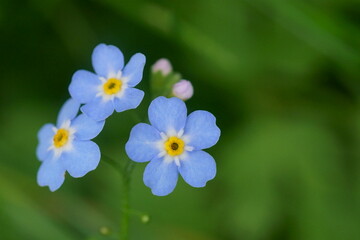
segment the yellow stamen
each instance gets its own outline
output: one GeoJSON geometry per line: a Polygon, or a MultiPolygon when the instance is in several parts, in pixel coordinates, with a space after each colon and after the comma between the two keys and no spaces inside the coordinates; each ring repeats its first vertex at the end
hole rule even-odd
{"type": "Polygon", "coordinates": [[[170,137],[164,144],[164,147],[168,155],[169,154],[171,156],[176,156],[182,154],[184,150],[185,144],[183,140],[179,138],[172,136],[174,137],[170,137]]]}
{"type": "Polygon", "coordinates": [[[59,129],[56,134],[55,134],[53,138],[54,146],[58,148],[62,147],[63,146],[68,142],[69,138],[69,132],[67,130],[63,129],[59,129]]]}
{"type": "Polygon", "coordinates": [[[103,88],[105,93],[109,95],[115,94],[119,92],[121,90],[122,86],[122,81],[116,78],[109,78],[105,84],[104,82],[103,88]]]}

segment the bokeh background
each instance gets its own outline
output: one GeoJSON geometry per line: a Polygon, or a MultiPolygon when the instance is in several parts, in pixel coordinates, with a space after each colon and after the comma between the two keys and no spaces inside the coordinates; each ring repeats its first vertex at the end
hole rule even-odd
{"type": "MultiPolygon", "coordinates": [[[[0,0],[0,7],[0,218],[0,239],[69,239],[112,239],[100,235],[99,228],[106,226],[113,232],[117,232],[120,213],[121,179],[113,168],[104,162],[94,171],[79,179],[67,177],[63,186],[53,193],[36,185],[36,175],[40,162],[35,158],[36,133],[43,124],[55,121],[59,108],[69,96],[67,88],[73,73],[79,69],[92,70],[91,55],[93,48],[101,42],[118,46],[123,52],[127,61],[133,53],[142,52],[147,56],[146,72],[140,87],[148,93],[150,67],[157,59],[164,57],[171,59],[174,69],[193,82],[195,95],[187,104],[190,111],[201,109],[211,111],[216,117],[222,133],[219,143],[207,151],[215,157],[218,167],[217,177],[201,189],[191,188],[182,179],[173,193],[166,197],[154,197],[142,181],[142,173],[146,164],[137,164],[132,181],[131,203],[133,208],[151,214],[151,223],[143,224],[136,215],[131,218],[131,239],[162,240],[333,240],[355,240],[360,239],[360,48],[360,2],[356,0],[184,0],[180,1],[106,0],[77,1],[63,0],[0,0]]],[[[121,161],[125,156],[124,149],[131,127],[138,121],[132,115],[145,113],[149,103],[149,96],[138,109],[114,115],[107,121],[104,131],[95,140],[106,154],[121,161]]]]}

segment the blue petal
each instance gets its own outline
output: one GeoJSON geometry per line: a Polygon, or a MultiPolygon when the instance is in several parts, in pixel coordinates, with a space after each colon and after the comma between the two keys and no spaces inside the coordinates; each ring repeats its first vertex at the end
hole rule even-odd
{"type": "Polygon", "coordinates": [[[97,89],[100,84],[101,86],[101,82],[98,76],[88,71],[84,70],[78,70],[73,74],[71,84],[70,82],[69,88],[69,92],[72,98],[76,100],[81,103],[85,103],[89,102],[93,99],[94,99],[98,91],[97,89]]]}
{"type": "Polygon", "coordinates": [[[114,98],[114,105],[115,109],[117,112],[121,112],[126,110],[133,109],[137,108],[141,102],[144,96],[144,92],[138,89],[134,88],[126,88],[124,94],[121,98],[114,98]]]}
{"type": "Polygon", "coordinates": [[[125,67],[123,71],[123,76],[129,79],[127,84],[129,85],[127,86],[133,87],[137,85],[142,79],[143,75],[143,71],[146,60],[145,56],[144,55],[140,53],[135,53],[131,58],[129,62],[125,67]]]}
{"type": "Polygon", "coordinates": [[[76,177],[82,177],[90,171],[94,170],[98,166],[101,156],[99,147],[94,142],[90,141],[80,141],[74,140],[72,143],[74,148],[68,152],[63,152],[62,158],[65,168],[71,176],[76,177]]]}
{"type": "Polygon", "coordinates": [[[178,169],[174,162],[167,162],[162,158],[157,158],[150,161],[150,162],[146,167],[144,173],[143,178],[145,185],[151,188],[153,194],[159,196],[164,196],[170,194],[174,189],[177,183],[178,175],[178,169]]]}
{"type": "Polygon", "coordinates": [[[116,73],[122,69],[124,65],[124,58],[122,52],[116,47],[112,45],[100,44],[95,47],[95,48],[92,54],[92,62],[95,72],[99,75],[103,77],[107,78],[110,73],[116,73]]]}
{"type": "Polygon", "coordinates": [[[97,97],[97,98],[81,107],[81,111],[87,115],[89,117],[95,120],[96,121],[100,121],[104,120],[112,114],[114,110],[113,101],[109,100],[107,101],[103,101],[101,97],[97,97]]]}
{"type": "Polygon", "coordinates": [[[135,126],[131,129],[130,137],[125,147],[126,152],[130,159],[137,162],[145,162],[151,160],[159,154],[160,150],[156,147],[156,143],[161,139],[160,133],[153,127],[144,123],[140,123],[135,126]]]}
{"type": "Polygon", "coordinates": [[[40,161],[44,161],[50,157],[51,155],[50,156],[51,151],[48,150],[51,145],[52,145],[53,141],[54,131],[51,129],[55,128],[53,124],[46,124],[39,130],[38,135],[38,137],[39,143],[37,147],[36,152],[37,157],[40,161]]]}
{"type": "Polygon", "coordinates": [[[73,99],[68,99],[64,104],[61,109],[58,116],[57,121],[57,127],[59,128],[65,121],[74,119],[79,111],[80,103],[73,99]]]}
{"type": "Polygon", "coordinates": [[[210,113],[206,111],[195,111],[188,116],[184,132],[184,135],[188,137],[189,140],[188,145],[193,147],[197,150],[205,149],[210,147],[216,144],[219,139],[220,135],[220,129],[216,125],[216,118],[210,113]]]}
{"type": "Polygon", "coordinates": [[[49,186],[49,187],[52,192],[58,189],[63,184],[65,177],[65,170],[60,160],[62,159],[53,160],[55,159],[50,159],[48,160],[43,162],[39,170],[37,175],[37,179],[38,185],[43,186],[49,186]]]}
{"type": "Polygon", "coordinates": [[[75,135],[78,140],[89,140],[96,137],[102,130],[104,126],[105,122],[106,121],[96,121],[90,118],[84,114],[82,114],[75,118],[70,126],[76,130],[75,135]]]}
{"type": "Polygon", "coordinates": [[[185,103],[181,100],[177,98],[171,98],[159,97],[154,99],[150,105],[148,110],[149,118],[150,123],[156,128],[160,131],[166,133],[169,131],[175,130],[177,132],[183,129],[185,126],[187,115],[187,111],[185,103]]]}
{"type": "Polygon", "coordinates": [[[194,187],[204,187],[206,184],[206,182],[214,178],[216,174],[216,165],[215,161],[211,155],[203,151],[194,151],[192,152],[188,152],[188,157],[180,162],[179,171],[185,181],[190,185],[194,187]]]}

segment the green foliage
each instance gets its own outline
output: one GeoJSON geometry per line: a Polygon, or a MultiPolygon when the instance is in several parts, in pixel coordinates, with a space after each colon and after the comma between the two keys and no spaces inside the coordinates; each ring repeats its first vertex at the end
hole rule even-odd
{"type": "Polygon", "coordinates": [[[164,76],[161,71],[158,71],[154,73],[151,73],[150,80],[150,90],[153,95],[152,98],[156,98],[158,96],[164,96],[168,97],[172,96],[172,86],[176,83],[181,80],[181,75],[177,73],[173,72],[170,73],[164,76]]]}
{"type": "MultiPolygon", "coordinates": [[[[145,225],[137,214],[131,218],[131,239],[164,240],[213,240],[218,239],[271,240],[276,239],[303,240],[354,240],[360,238],[360,84],[360,2],[355,0],[305,1],[256,0],[136,1],[99,0],[87,1],[56,0],[51,1],[29,0],[19,5],[16,1],[2,0],[0,6],[0,78],[2,82],[0,98],[0,239],[113,239],[117,233],[120,213],[121,181],[115,170],[102,161],[97,170],[80,179],[66,178],[65,183],[55,194],[36,185],[36,173],[40,164],[35,155],[37,130],[45,123],[54,122],[59,108],[68,96],[67,88],[73,73],[80,68],[91,70],[91,50],[100,42],[117,45],[128,59],[135,52],[143,52],[147,57],[145,77],[139,87],[149,93],[150,81],[150,67],[157,59],[165,57],[171,60],[174,69],[193,82],[195,92],[193,98],[187,102],[190,111],[201,109],[212,111],[223,133],[219,143],[209,151],[215,157],[218,167],[218,176],[203,189],[192,189],[181,180],[173,193],[166,197],[154,197],[142,181],[143,164],[137,164],[132,181],[131,203],[133,208],[150,215],[151,222],[145,225]],[[102,234],[102,229],[108,229],[107,235],[102,234]]],[[[150,98],[147,94],[139,109],[112,116],[107,122],[103,133],[96,139],[104,153],[119,160],[125,158],[124,145],[128,138],[131,126],[139,122],[136,111],[145,116],[150,98]]]]}

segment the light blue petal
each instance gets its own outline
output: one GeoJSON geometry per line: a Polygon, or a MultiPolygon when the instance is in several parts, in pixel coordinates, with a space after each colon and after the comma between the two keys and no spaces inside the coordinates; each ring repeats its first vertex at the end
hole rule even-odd
{"type": "Polygon", "coordinates": [[[107,78],[110,73],[116,73],[122,69],[124,65],[124,58],[122,53],[116,46],[103,44],[98,44],[95,48],[92,54],[92,62],[95,72],[100,76],[107,78]]]}
{"type": "Polygon", "coordinates": [[[97,97],[97,98],[81,107],[81,111],[89,117],[95,120],[96,121],[100,121],[104,120],[112,114],[114,110],[113,101],[109,100],[110,101],[103,101],[101,97],[97,97]]]}
{"type": "Polygon", "coordinates": [[[38,185],[43,186],[49,186],[49,187],[52,192],[58,189],[63,184],[65,177],[65,170],[61,162],[59,161],[62,159],[53,160],[55,159],[50,159],[41,163],[43,164],[41,165],[37,175],[37,181],[38,185]]]}
{"type": "Polygon", "coordinates": [[[126,110],[133,109],[137,108],[141,102],[144,96],[144,92],[138,89],[134,88],[126,88],[124,94],[121,98],[115,98],[114,101],[114,106],[116,111],[118,112],[122,112],[126,110]]]}
{"type": "Polygon", "coordinates": [[[98,166],[101,156],[99,147],[94,142],[90,141],[78,141],[76,140],[72,142],[73,146],[72,150],[68,152],[63,152],[62,159],[65,168],[71,176],[76,177],[82,177],[90,171],[94,170],[98,166]]]}
{"type": "Polygon", "coordinates": [[[151,160],[158,155],[160,151],[156,146],[156,142],[162,139],[161,138],[160,133],[153,127],[144,123],[140,123],[132,128],[129,139],[125,146],[126,152],[130,159],[137,162],[145,162],[151,160]]]}
{"type": "Polygon", "coordinates": [[[65,121],[74,119],[79,111],[80,103],[75,100],[70,98],[65,102],[60,111],[57,120],[57,127],[59,128],[65,121]]]}
{"type": "Polygon", "coordinates": [[[75,133],[76,139],[81,140],[89,140],[96,137],[102,130],[104,126],[105,122],[106,121],[96,121],[92,119],[84,114],[82,114],[75,118],[70,126],[75,129],[75,133]]]}
{"type": "Polygon", "coordinates": [[[178,177],[178,168],[174,162],[166,162],[161,158],[157,158],[150,161],[150,162],[146,167],[144,173],[143,178],[145,185],[151,188],[153,194],[159,196],[164,196],[170,194],[174,189],[177,183],[178,177]]]}
{"type": "Polygon", "coordinates": [[[159,97],[154,99],[150,105],[148,110],[149,120],[152,125],[160,131],[165,133],[173,130],[178,131],[182,130],[185,126],[187,115],[187,111],[185,103],[179,99],[174,97],[172,98],[159,97]]]}
{"type": "Polygon", "coordinates": [[[69,88],[69,92],[72,98],[76,100],[80,103],[87,103],[94,99],[98,91],[98,86],[102,84],[98,76],[88,71],[84,70],[78,70],[73,74],[71,84],[70,82],[69,88]]]}
{"type": "Polygon", "coordinates": [[[37,158],[41,161],[44,161],[51,157],[51,151],[48,150],[51,145],[52,145],[53,141],[54,131],[52,130],[55,126],[52,124],[46,124],[39,130],[38,135],[38,140],[39,142],[36,151],[37,158]]]}
{"type": "Polygon", "coordinates": [[[184,135],[188,137],[189,140],[188,145],[193,147],[197,150],[205,149],[210,147],[216,144],[219,139],[220,135],[220,129],[216,125],[216,119],[210,112],[204,111],[195,111],[188,116],[185,128],[184,135]]]}
{"type": "Polygon", "coordinates": [[[128,86],[133,87],[137,85],[142,79],[143,75],[143,71],[146,60],[145,56],[144,55],[140,53],[137,53],[133,55],[128,63],[125,67],[123,71],[123,77],[125,77],[129,79],[128,83],[128,86]]]}
{"type": "Polygon", "coordinates": [[[180,162],[179,171],[185,181],[190,185],[194,187],[204,187],[208,181],[214,178],[216,174],[216,165],[215,161],[211,155],[203,151],[195,151],[191,152],[188,152],[188,157],[180,162]]]}

